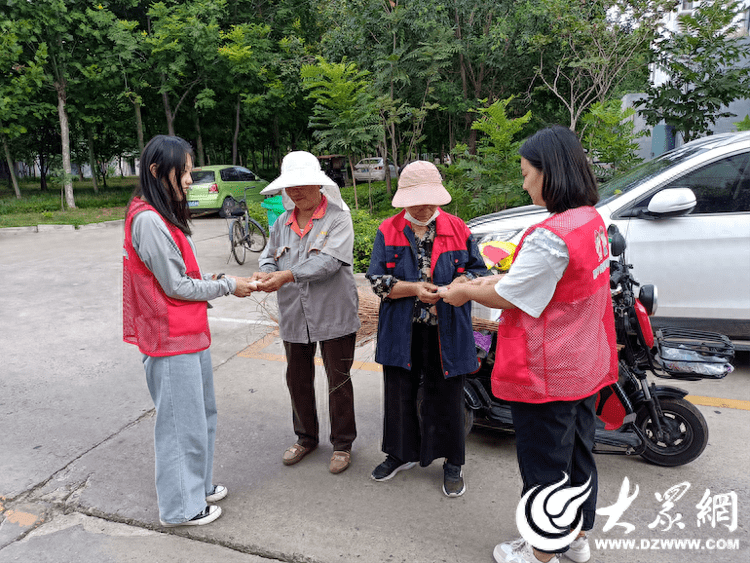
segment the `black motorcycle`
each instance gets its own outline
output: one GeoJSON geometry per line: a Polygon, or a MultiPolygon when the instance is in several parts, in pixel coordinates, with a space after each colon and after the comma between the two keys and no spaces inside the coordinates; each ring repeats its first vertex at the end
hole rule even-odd
{"type": "MultiPolygon", "coordinates": [[[[733,369],[734,346],[727,337],[718,333],[672,328],[660,328],[654,336],[649,317],[655,313],[657,304],[656,288],[652,285],[639,286],[624,258],[625,240],[613,224],[608,230],[611,248],[610,281],[617,337],[619,362],[619,381],[599,391],[596,407],[598,417],[594,453],[639,455],[653,464],[672,467],[689,463],[701,455],[708,441],[708,425],[698,409],[684,398],[688,393],[677,387],[658,385],[648,381],[648,372],[660,378],[693,381],[701,379],[721,379],[733,369]],[[640,287],[638,296],[634,293],[640,287]]],[[[491,373],[494,362],[496,335],[492,335],[492,344],[487,351],[478,346],[481,368],[474,374],[467,376],[464,390],[467,432],[475,425],[513,431],[513,423],[509,404],[493,396],[491,390],[491,373]]]]}

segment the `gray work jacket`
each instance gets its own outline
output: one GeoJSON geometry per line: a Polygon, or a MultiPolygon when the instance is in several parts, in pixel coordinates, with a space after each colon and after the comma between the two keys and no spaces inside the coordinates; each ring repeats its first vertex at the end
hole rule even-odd
{"type": "Polygon", "coordinates": [[[295,343],[319,342],[341,337],[356,332],[360,326],[358,311],[358,296],[352,268],[354,232],[350,213],[328,199],[325,215],[318,219],[313,218],[313,228],[301,238],[288,223],[291,218],[292,211],[286,212],[276,219],[271,230],[269,241],[259,259],[260,270],[266,272],[291,270],[295,281],[284,285],[277,292],[280,321],[280,334],[283,341],[295,343]]]}

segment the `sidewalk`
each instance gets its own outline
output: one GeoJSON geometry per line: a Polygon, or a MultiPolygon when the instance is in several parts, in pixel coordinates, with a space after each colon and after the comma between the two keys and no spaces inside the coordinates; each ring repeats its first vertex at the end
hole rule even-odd
{"type": "MultiPolygon", "coordinates": [[[[441,494],[442,463],[400,473],[394,480],[378,483],[368,477],[381,460],[382,382],[371,345],[358,349],[353,377],[358,428],[351,468],[339,475],[329,474],[330,444],[325,378],[320,367],[316,381],[322,445],[297,466],[283,467],[280,455],[295,439],[284,375],[283,348],[257,298],[220,298],[209,311],[219,422],[214,468],[215,480],[230,488],[221,519],[208,526],[166,529],[159,527],[153,476],[153,410],[137,349],[121,342],[121,228],[102,228],[71,231],[0,233],[3,337],[0,346],[4,366],[0,390],[0,562],[25,561],[58,563],[158,561],[256,563],[272,560],[315,563],[452,562],[491,563],[494,544],[517,536],[514,515],[520,491],[513,436],[475,429],[467,439],[466,495],[452,500],[441,494]]],[[[740,549],[713,551],[607,549],[594,552],[591,561],[681,563],[706,560],[724,562],[747,560],[750,550],[747,435],[750,413],[740,408],[702,407],[712,435],[705,453],[696,462],[680,468],[657,468],[637,458],[597,456],[600,474],[599,507],[615,504],[624,476],[641,487],[639,496],[622,518],[637,527],[629,536],[619,527],[603,533],[606,517],[598,518],[594,535],[603,538],[737,538],[740,549]],[[740,528],[730,534],[725,527],[697,527],[695,506],[707,488],[714,494],[735,491],[739,498],[740,528]],[[678,507],[686,527],[665,532],[648,528],[662,509],[655,495],[686,481],[692,486],[678,507]]],[[[194,223],[199,262],[205,271],[249,276],[258,266],[252,253],[243,267],[231,262],[223,219],[198,219],[194,223]]],[[[750,369],[746,365],[730,376],[733,381],[694,384],[691,394],[749,400],[750,369]]]]}

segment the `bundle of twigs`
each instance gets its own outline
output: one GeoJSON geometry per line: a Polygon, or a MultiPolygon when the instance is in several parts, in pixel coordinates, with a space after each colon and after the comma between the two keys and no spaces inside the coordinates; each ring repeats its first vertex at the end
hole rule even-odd
{"type": "Polygon", "coordinates": [[[381,299],[368,287],[358,287],[359,303],[359,308],[358,312],[361,326],[357,333],[357,338],[356,345],[361,346],[366,344],[375,339],[377,332],[379,309],[381,299]]]}
{"type": "MultiPolygon", "coordinates": [[[[359,305],[358,314],[361,325],[357,333],[356,344],[357,348],[363,346],[374,340],[377,335],[378,322],[380,303],[380,298],[368,287],[358,287],[359,305]]],[[[472,324],[475,331],[485,330],[492,332],[497,332],[497,321],[491,321],[487,319],[472,317],[472,324]]],[[[262,311],[265,317],[278,325],[278,311],[264,299],[259,304],[262,311]]]]}

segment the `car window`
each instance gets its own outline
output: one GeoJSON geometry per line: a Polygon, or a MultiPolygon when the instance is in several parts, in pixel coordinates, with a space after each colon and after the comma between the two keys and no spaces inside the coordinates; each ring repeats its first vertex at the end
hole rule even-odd
{"type": "Polygon", "coordinates": [[[220,175],[222,180],[227,182],[232,181],[239,181],[239,176],[236,168],[232,167],[230,168],[225,168],[220,171],[220,175]]]}
{"type": "Polygon", "coordinates": [[[687,148],[680,147],[652,160],[643,163],[628,171],[622,175],[602,184],[599,188],[600,200],[596,207],[606,205],[620,196],[641,185],[648,180],[668,169],[681,164],[698,153],[705,149],[703,147],[687,148]]]}
{"type": "Polygon", "coordinates": [[[256,176],[251,171],[245,168],[241,167],[236,167],[237,177],[238,181],[256,181],[256,176]]]}
{"type": "Polygon", "coordinates": [[[215,180],[215,176],[214,171],[208,170],[194,170],[190,172],[194,184],[200,184],[214,182],[215,180]]]}
{"type": "MultiPolygon", "coordinates": [[[[750,153],[742,153],[715,161],[682,176],[665,185],[661,189],[676,188],[690,188],[696,196],[696,207],[692,210],[691,215],[750,211],[750,168],[748,164],[750,160],[750,153]]],[[[654,193],[637,202],[635,208],[645,210],[654,193]]]]}

